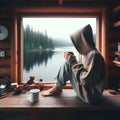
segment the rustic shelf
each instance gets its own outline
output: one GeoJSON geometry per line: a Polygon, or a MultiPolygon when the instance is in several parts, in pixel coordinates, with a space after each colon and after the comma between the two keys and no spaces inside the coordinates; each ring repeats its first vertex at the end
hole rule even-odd
{"type": "MultiPolygon", "coordinates": [[[[120,61],[116,59],[114,59],[113,62],[115,66],[120,67],[120,61]]],[[[120,52],[116,51],[115,50],[114,55],[120,57],[120,52]]]]}
{"type": "Polygon", "coordinates": [[[113,27],[120,27],[120,20],[116,22],[113,24],[113,27]]]}
{"type": "Polygon", "coordinates": [[[113,59],[113,63],[120,65],[120,61],[114,60],[113,59]]]}
{"type": "Polygon", "coordinates": [[[113,61],[113,62],[115,66],[120,67],[120,61],[114,60],[113,61]]]}
{"type": "Polygon", "coordinates": [[[116,51],[115,50],[114,54],[120,56],[120,52],[116,51]]]}
{"type": "Polygon", "coordinates": [[[120,5],[119,5],[113,9],[113,12],[120,12],[120,5]]]}
{"type": "MultiPolygon", "coordinates": [[[[112,53],[113,58],[111,58],[111,66],[116,67],[119,67],[120,69],[120,52],[117,51],[117,49],[118,46],[117,45],[120,40],[120,21],[119,17],[120,13],[120,5],[118,4],[117,6],[113,8],[112,13],[111,21],[111,25],[112,29],[111,27],[112,30],[110,34],[110,41],[111,45],[109,45],[112,49],[112,50],[110,53],[111,55],[112,53]],[[116,49],[114,49],[112,48],[116,48],[116,49]]],[[[119,72],[115,70],[115,68],[114,69],[119,75],[119,72]]]]}

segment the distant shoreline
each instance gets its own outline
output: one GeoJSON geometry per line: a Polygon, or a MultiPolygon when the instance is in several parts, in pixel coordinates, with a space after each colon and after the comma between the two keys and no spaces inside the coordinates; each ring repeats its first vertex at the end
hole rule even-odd
{"type": "Polygon", "coordinates": [[[50,51],[54,49],[50,48],[52,49],[46,48],[48,49],[38,49],[30,50],[26,50],[26,52],[37,52],[50,51]]]}

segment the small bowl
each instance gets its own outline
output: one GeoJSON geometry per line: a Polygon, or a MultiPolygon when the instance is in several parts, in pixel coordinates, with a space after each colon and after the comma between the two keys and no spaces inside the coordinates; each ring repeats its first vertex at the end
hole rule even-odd
{"type": "Polygon", "coordinates": [[[15,93],[16,94],[20,94],[21,93],[23,89],[23,85],[19,85],[14,89],[15,93]]]}
{"type": "Polygon", "coordinates": [[[11,83],[11,90],[14,90],[18,85],[18,83],[14,82],[15,83],[11,83]]]}

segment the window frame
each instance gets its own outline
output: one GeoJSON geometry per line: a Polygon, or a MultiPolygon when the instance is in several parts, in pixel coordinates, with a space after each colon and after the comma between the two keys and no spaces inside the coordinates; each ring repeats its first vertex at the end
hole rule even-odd
{"type": "MultiPolygon", "coordinates": [[[[103,7],[37,7],[31,7],[27,8],[15,8],[14,16],[13,21],[13,26],[14,24],[13,31],[13,37],[11,50],[12,52],[12,61],[11,59],[12,69],[11,77],[14,83],[15,82],[21,83],[23,78],[22,79],[23,73],[23,54],[22,50],[23,50],[22,29],[22,18],[25,17],[43,17],[47,16],[47,17],[51,16],[56,17],[63,17],[67,16],[67,17],[71,16],[76,17],[80,16],[81,17],[95,17],[97,21],[96,22],[96,30],[99,32],[96,32],[97,46],[98,49],[102,54],[106,62],[107,60],[107,46],[106,41],[107,43],[106,34],[106,9],[103,7]]],[[[48,81],[47,83],[49,83],[48,81]]]]}

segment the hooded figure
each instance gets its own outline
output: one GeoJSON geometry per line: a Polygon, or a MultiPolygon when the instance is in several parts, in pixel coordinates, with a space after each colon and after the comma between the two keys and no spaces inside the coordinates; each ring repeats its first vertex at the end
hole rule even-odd
{"type": "Polygon", "coordinates": [[[92,29],[90,25],[88,25],[84,27],[84,28],[77,32],[72,35],[71,34],[71,39],[78,52],[82,55],[82,61],[79,63],[77,63],[75,56],[74,58],[70,60],[71,67],[76,79],[77,79],[78,83],[79,91],[78,96],[84,101],[88,103],[95,102],[100,99],[100,98],[105,87],[106,73],[106,69],[104,60],[102,56],[98,51],[95,46],[93,39],[93,34],[92,29]]]}
{"type": "Polygon", "coordinates": [[[104,60],[102,56],[96,48],[93,39],[93,34],[92,29],[90,25],[88,25],[83,28],[75,33],[71,35],[71,39],[75,47],[79,53],[82,57],[82,60],[78,62],[77,61],[75,56],[74,55],[74,54],[65,54],[64,56],[67,61],[61,66],[57,75],[57,81],[56,85],[52,88],[46,91],[41,92],[41,95],[46,96],[51,95],[55,95],[61,93],[61,90],[63,86],[65,86],[67,81],[70,80],[71,84],[77,95],[80,99],[87,103],[94,103],[100,100],[101,97],[104,89],[105,87],[106,73],[106,69],[104,60]]]}

